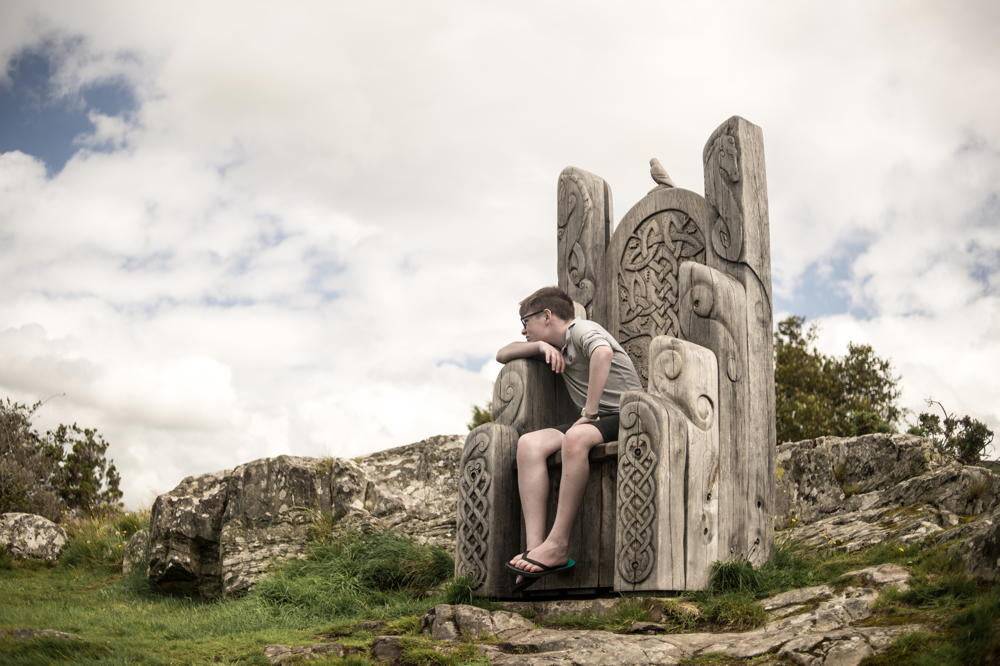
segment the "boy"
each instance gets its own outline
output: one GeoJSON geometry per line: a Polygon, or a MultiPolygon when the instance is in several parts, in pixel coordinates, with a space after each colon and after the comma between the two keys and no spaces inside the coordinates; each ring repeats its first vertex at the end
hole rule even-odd
{"type": "Polygon", "coordinates": [[[526,342],[514,342],[497,351],[497,361],[503,364],[518,358],[542,358],[554,372],[562,375],[571,399],[581,411],[577,421],[523,434],[517,444],[518,481],[528,550],[513,557],[506,566],[517,574],[515,589],[522,590],[542,576],[571,568],[576,563],[568,557],[571,527],[580,506],[589,475],[589,451],[596,444],[617,440],[621,395],[627,390],[641,390],[641,384],[630,357],[612,335],[595,322],[574,318],[574,305],[569,296],[558,287],[544,287],[520,302],[520,318],[526,342]],[[562,450],[562,474],[556,513],[551,531],[545,536],[546,505],[549,486],[546,459],[558,450],[562,450]]]}

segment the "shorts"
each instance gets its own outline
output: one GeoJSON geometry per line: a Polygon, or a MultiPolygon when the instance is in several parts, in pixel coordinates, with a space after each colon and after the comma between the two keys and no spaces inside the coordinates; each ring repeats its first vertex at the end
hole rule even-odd
{"type": "MultiPolygon", "coordinates": [[[[589,423],[596,427],[600,432],[604,443],[618,440],[619,422],[619,413],[606,416],[602,416],[599,420],[589,423]]],[[[576,423],[575,422],[554,426],[553,427],[563,433],[565,433],[576,423]]]]}

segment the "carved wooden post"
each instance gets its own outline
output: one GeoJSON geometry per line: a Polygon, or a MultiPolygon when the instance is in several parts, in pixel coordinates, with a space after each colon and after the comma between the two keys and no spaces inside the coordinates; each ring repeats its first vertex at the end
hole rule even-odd
{"type": "Polygon", "coordinates": [[[512,596],[513,579],[503,565],[519,550],[521,542],[521,513],[516,478],[516,445],[520,434],[548,426],[573,420],[576,412],[563,384],[545,364],[535,360],[519,359],[505,365],[495,383],[492,404],[493,422],[479,426],[467,435],[460,464],[456,556],[456,575],[469,576],[476,596],[499,597],[512,596]]]}
{"type": "Polygon", "coordinates": [[[702,589],[707,585],[711,563],[718,558],[718,449],[719,439],[716,386],[718,370],[714,355],[709,350],[671,336],[658,336],[651,343],[650,393],[630,392],[623,397],[619,443],[615,589],[620,591],[702,589]]]}
{"type": "Polygon", "coordinates": [[[571,298],[584,306],[587,318],[607,327],[607,313],[608,291],[603,282],[605,278],[604,264],[606,247],[609,239],[612,213],[611,191],[607,183],[600,177],[575,167],[567,167],[561,172],[558,182],[557,236],[558,252],[557,270],[559,287],[566,291],[571,298]]]}
{"type": "Polygon", "coordinates": [[[723,123],[709,138],[704,151],[706,200],[714,208],[711,229],[711,249],[705,263],[735,278],[745,289],[745,302],[747,411],[745,435],[736,443],[741,449],[740,458],[746,470],[742,495],[745,499],[746,535],[738,539],[748,549],[739,551],[748,555],[756,565],[766,561],[772,549],[773,533],[775,426],[771,272],[770,264],[768,208],[762,130],[741,117],[732,117],[723,123]]]}
{"type": "Polygon", "coordinates": [[[520,506],[514,470],[518,434],[511,426],[488,422],[474,429],[467,437],[459,468],[459,494],[457,523],[456,576],[468,576],[473,591],[478,595],[495,597],[512,595],[512,580],[503,566],[520,542],[520,506]]]}

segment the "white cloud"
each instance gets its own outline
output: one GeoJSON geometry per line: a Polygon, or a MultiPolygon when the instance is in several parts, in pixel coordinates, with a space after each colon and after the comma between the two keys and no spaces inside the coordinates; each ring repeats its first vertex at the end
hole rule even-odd
{"type": "Polygon", "coordinates": [[[555,180],[568,163],[602,174],[612,185],[618,218],[649,189],[647,160],[657,155],[681,186],[701,191],[701,148],[711,130],[736,112],[765,128],[776,294],[793,294],[805,269],[844,259],[852,301],[871,317],[824,319],[824,344],[869,340],[901,369],[909,397],[939,385],[958,409],[993,415],[1000,389],[980,371],[996,358],[997,212],[977,216],[997,183],[998,13],[994,5],[729,3],[720,8],[677,3],[598,4],[300,3],[293,10],[255,3],[210,3],[180,14],[168,3],[5,4],[0,60],[45,42],[59,57],[52,93],[72,98],[93,82],[125,81],[134,89],[139,107],[126,117],[103,113],[64,170],[49,180],[41,162],[17,152],[0,154],[0,390],[27,400],[62,392],[39,413],[51,422],[81,420],[106,432],[133,504],[172,486],[182,476],[281,452],[352,455],[463,428],[471,405],[488,399],[496,349],[517,335],[516,302],[539,284],[555,282],[555,180]]]}

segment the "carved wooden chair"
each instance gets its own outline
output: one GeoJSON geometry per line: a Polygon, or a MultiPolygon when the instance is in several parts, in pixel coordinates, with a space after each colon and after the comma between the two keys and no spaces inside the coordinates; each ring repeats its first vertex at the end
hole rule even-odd
{"type": "MultiPolygon", "coordinates": [[[[705,196],[675,187],[658,161],[650,160],[656,187],[631,208],[611,234],[611,192],[605,180],[572,166],[558,178],[558,283],[576,301],[578,315],[597,321],[616,337],[631,356],[645,388],[622,396],[619,439],[591,450],[591,473],[570,543],[575,569],[543,578],[526,593],[575,594],[599,591],[662,591],[704,589],[713,561],[743,556],[757,565],[768,558],[772,545],[773,470],[775,445],[772,317],[768,217],[761,128],[734,116],[712,133],[704,150],[705,196]]],[[[512,597],[513,578],[503,564],[525,548],[516,474],[516,444],[521,433],[574,420],[578,415],[560,379],[539,361],[521,359],[505,365],[494,386],[492,420],[469,433],[460,463],[456,573],[468,577],[477,596],[512,597]]],[[[549,524],[553,519],[562,462],[558,453],[550,458],[549,524]]]]}

